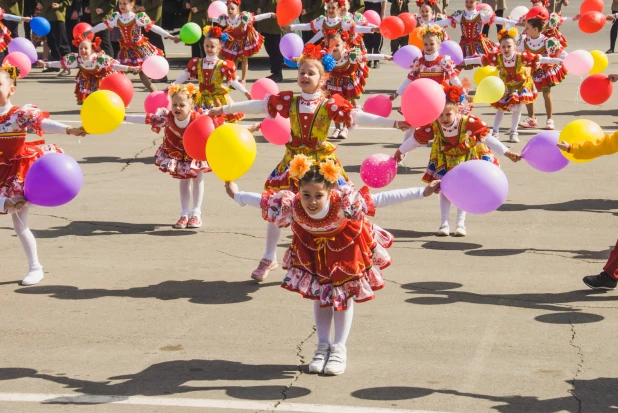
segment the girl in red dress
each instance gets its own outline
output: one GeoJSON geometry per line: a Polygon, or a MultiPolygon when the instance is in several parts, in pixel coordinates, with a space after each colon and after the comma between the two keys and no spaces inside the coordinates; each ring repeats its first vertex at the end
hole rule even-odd
{"type": "Polygon", "coordinates": [[[436,0],[417,0],[416,3],[419,8],[419,13],[414,15],[417,23],[416,27],[437,25],[442,28],[442,41],[450,40],[450,38],[443,28],[451,24],[451,21],[449,17],[440,13],[434,13],[433,7],[436,5],[436,0]]]}
{"type": "MultiPolygon", "coordinates": [[[[179,180],[181,208],[180,218],[174,226],[174,228],[180,229],[201,227],[201,207],[204,191],[204,173],[211,171],[206,161],[198,161],[190,157],[185,150],[183,144],[183,135],[190,123],[199,117],[203,113],[195,110],[195,100],[199,99],[200,92],[195,85],[189,84],[183,87],[173,84],[168,89],[172,102],[172,109],[159,108],[157,112],[144,115],[126,115],[126,120],[131,123],[150,124],[153,132],[158,133],[164,128],[164,140],[155,155],[155,163],[162,172],[166,173],[179,180]],[[193,210],[190,209],[191,192],[193,196],[193,210]]],[[[220,126],[221,122],[215,119],[215,126],[220,126]]]]}
{"type": "Polygon", "coordinates": [[[44,276],[42,267],[38,259],[36,240],[28,227],[28,214],[29,208],[24,193],[24,183],[29,170],[37,159],[49,152],[62,152],[54,145],[38,146],[46,144],[44,140],[26,142],[27,131],[34,131],[39,137],[47,133],[69,134],[76,136],[86,136],[83,127],[75,128],[49,119],[49,114],[42,111],[33,105],[15,106],[11,104],[10,99],[16,91],[16,82],[18,75],[18,69],[5,63],[0,69],[0,214],[11,213],[15,231],[21,243],[28,261],[28,272],[21,285],[34,285],[41,281],[44,276]]]}
{"type": "MultiPolygon", "coordinates": [[[[10,30],[3,24],[0,21],[0,52],[5,52],[7,49],[9,44],[12,39],[10,34],[10,30]]],[[[12,21],[17,22],[28,22],[32,19],[29,17],[24,17],[5,13],[3,9],[0,8],[0,20],[12,21]]]]}
{"type": "Polygon", "coordinates": [[[260,51],[263,45],[263,36],[256,31],[253,23],[263,20],[276,17],[275,13],[266,13],[257,15],[247,12],[240,12],[241,0],[227,0],[227,6],[228,14],[223,14],[215,21],[225,28],[225,32],[228,36],[219,55],[222,59],[234,62],[238,60],[242,60],[242,83],[245,83],[248,69],[248,58],[254,55],[260,51]]]}
{"type": "Polygon", "coordinates": [[[78,53],[70,53],[57,62],[52,62],[36,61],[39,66],[46,67],[61,68],[68,71],[72,69],[78,69],[76,80],[75,93],[78,105],[81,105],[88,96],[99,89],[102,80],[107,76],[118,71],[139,73],[140,68],[120,64],[112,58],[103,52],[98,52],[100,42],[100,38],[96,38],[94,42],[79,36],[73,40],[73,44],[78,48],[78,53]]]}
{"type": "Polygon", "coordinates": [[[298,182],[299,192],[284,190],[278,192],[268,191],[262,194],[239,192],[235,183],[226,182],[226,192],[239,204],[261,208],[263,219],[280,227],[292,227],[292,243],[285,255],[284,266],[288,271],[282,283],[282,288],[300,293],[303,297],[314,301],[314,313],[318,339],[317,350],[309,366],[309,373],[323,373],[327,375],[339,375],[344,373],[346,366],[346,341],[352,325],[354,302],[364,302],[374,299],[374,291],[384,288],[382,270],[391,264],[391,258],[386,250],[394,241],[392,234],[371,223],[366,217],[374,215],[377,208],[426,197],[437,191],[439,181],[435,181],[425,188],[414,188],[370,194],[367,187],[357,190],[351,186],[337,186],[342,171],[333,159],[326,158],[315,161],[304,155],[295,155],[291,165],[291,174],[298,182]],[[334,322],[335,336],[331,343],[331,326],[334,322]]]}
{"type": "MultiPolygon", "coordinates": [[[[120,64],[141,67],[144,61],[149,57],[154,55],[163,56],[163,52],[149,42],[147,38],[142,35],[142,28],[147,31],[152,31],[162,36],[162,37],[172,39],[175,43],[179,42],[179,37],[170,35],[167,31],[154,24],[144,12],[135,13],[132,11],[135,4],[135,0],[119,0],[118,5],[121,13],[114,12],[108,20],[95,26],[91,30],[83,32],[82,36],[87,38],[90,33],[95,33],[105,30],[111,30],[117,27],[120,31],[122,37],[119,42],[121,47],[117,57],[120,64]]],[[[157,90],[148,77],[142,72],[140,72],[140,78],[142,82],[151,92],[157,90]]]]}

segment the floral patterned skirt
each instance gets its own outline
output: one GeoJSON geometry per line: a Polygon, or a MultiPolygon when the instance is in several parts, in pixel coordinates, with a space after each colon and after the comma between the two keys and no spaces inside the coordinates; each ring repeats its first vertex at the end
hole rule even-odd
{"type": "Polygon", "coordinates": [[[355,66],[354,70],[348,70],[341,72],[339,72],[335,69],[331,72],[325,84],[325,89],[332,94],[338,94],[347,100],[355,99],[359,99],[364,92],[369,74],[369,67],[363,63],[355,66]]]}
{"type": "Polygon", "coordinates": [[[10,31],[9,30],[5,25],[0,22],[0,52],[4,52],[8,49],[8,45],[12,39],[10,35],[10,31]]]}
{"type": "Polygon", "coordinates": [[[78,105],[81,105],[86,98],[92,93],[98,90],[104,77],[114,72],[111,70],[103,72],[102,71],[92,72],[79,69],[75,78],[76,80],[75,93],[78,105]]]}
{"type": "Polygon", "coordinates": [[[543,64],[532,73],[532,77],[537,91],[541,92],[545,92],[561,83],[566,78],[567,72],[563,64],[551,65],[547,65],[543,64]]]}
{"type": "MultiPolygon", "coordinates": [[[[493,52],[499,50],[495,43],[488,39],[485,35],[482,35],[477,38],[473,39],[466,39],[462,37],[460,41],[460,45],[463,52],[464,58],[479,57],[489,54],[489,52],[493,52]]],[[[464,68],[469,70],[475,67],[479,67],[479,65],[470,65],[468,66],[458,65],[457,68],[460,69],[464,68]]]]}
{"type": "Polygon", "coordinates": [[[151,44],[145,37],[140,41],[131,45],[125,45],[121,44],[117,59],[122,65],[135,66],[141,67],[144,61],[149,57],[154,55],[163,56],[163,52],[159,49],[151,44]]]}
{"type": "Polygon", "coordinates": [[[160,171],[169,174],[173,177],[179,179],[188,179],[197,177],[198,171],[210,172],[211,170],[206,161],[198,161],[188,156],[183,147],[182,140],[178,139],[173,141],[166,137],[164,141],[155,154],[155,165],[158,166],[160,171]]]}
{"type": "Polygon", "coordinates": [[[435,139],[433,144],[429,163],[426,171],[422,179],[424,182],[429,183],[436,179],[441,180],[446,173],[461,163],[471,160],[485,160],[493,163],[497,166],[500,166],[498,159],[496,157],[486,145],[482,143],[478,143],[464,154],[458,155],[449,155],[438,149],[441,146],[440,139],[435,139]]]}
{"type": "Polygon", "coordinates": [[[288,270],[281,286],[290,291],[297,292],[307,299],[320,300],[320,307],[332,306],[335,311],[347,310],[348,300],[352,299],[356,302],[363,302],[375,298],[374,292],[385,287],[381,271],[393,262],[386,249],[392,245],[394,238],[390,233],[375,225],[366,219],[356,221],[348,221],[345,227],[337,234],[324,237],[317,233],[310,233],[297,224],[293,223],[293,241],[284,258],[284,269],[288,270]]]}
{"type": "MultiPolygon", "coordinates": [[[[196,105],[198,108],[202,108],[204,110],[208,110],[214,107],[221,107],[230,104],[234,102],[228,93],[220,92],[209,93],[206,91],[201,91],[201,97],[197,100],[196,105]]],[[[232,123],[238,122],[244,118],[244,113],[232,113],[225,115],[225,122],[232,123]]]]}
{"type": "Polygon", "coordinates": [[[531,103],[535,101],[538,95],[537,90],[531,77],[527,77],[525,80],[517,82],[505,82],[506,90],[505,88],[505,93],[499,101],[491,104],[492,107],[502,111],[511,111],[517,108],[519,105],[531,103]]]}
{"type": "Polygon", "coordinates": [[[248,25],[246,31],[242,32],[234,30],[229,32],[231,34],[227,41],[224,44],[219,56],[221,59],[228,60],[233,62],[240,59],[251,57],[260,51],[263,45],[264,39],[262,35],[258,33],[252,25],[248,25]]]}

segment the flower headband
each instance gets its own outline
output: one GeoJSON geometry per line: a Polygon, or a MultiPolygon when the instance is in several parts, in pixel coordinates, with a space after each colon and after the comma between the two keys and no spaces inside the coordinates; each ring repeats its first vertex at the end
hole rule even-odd
{"type": "Polygon", "coordinates": [[[299,62],[303,62],[301,61],[308,58],[311,59],[320,60],[324,66],[324,69],[329,73],[335,66],[335,61],[334,57],[330,54],[325,53],[320,46],[309,43],[305,46],[302,54],[299,59],[299,62]]]}
{"type": "Polygon", "coordinates": [[[499,31],[497,36],[499,41],[500,41],[505,38],[510,38],[514,39],[517,38],[518,34],[519,34],[517,29],[514,27],[509,28],[511,29],[504,29],[504,28],[499,31]]]}
{"type": "Polygon", "coordinates": [[[314,161],[310,160],[306,155],[299,154],[294,156],[293,160],[290,163],[289,171],[290,176],[300,181],[313,166],[319,166],[319,173],[323,176],[325,180],[333,184],[337,183],[341,175],[341,167],[335,163],[334,159],[330,158],[314,161]]]}
{"type": "Polygon", "coordinates": [[[168,92],[170,97],[171,97],[178,93],[183,93],[187,95],[187,96],[195,101],[201,97],[201,94],[198,87],[190,83],[185,86],[176,84],[171,84],[168,88],[168,92]]]}
{"type": "Polygon", "coordinates": [[[432,7],[436,6],[436,0],[417,0],[416,3],[419,8],[426,4],[430,5],[432,7]]]}
{"type": "MultiPolygon", "coordinates": [[[[341,8],[345,7],[345,1],[347,0],[335,0],[339,5],[341,8]]],[[[327,3],[331,0],[323,0],[324,3],[327,3]]]]}
{"type": "Polygon", "coordinates": [[[13,66],[9,63],[5,61],[0,68],[0,70],[2,70],[8,73],[10,78],[14,80],[17,79],[20,73],[20,69],[17,67],[13,66]]]}
{"type": "Polygon", "coordinates": [[[238,6],[240,6],[241,2],[241,0],[227,0],[228,3],[233,3],[237,5],[238,6]]]}
{"type": "Polygon", "coordinates": [[[447,100],[451,102],[459,104],[463,102],[466,96],[462,87],[454,85],[455,86],[448,85],[444,87],[447,100]]]}
{"type": "Polygon", "coordinates": [[[531,3],[542,3],[541,5],[544,7],[548,7],[549,3],[549,0],[531,0],[531,3]]]}
{"type": "Polygon", "coordinates": [[[73,39],[72,43],[75,47],[79,47],[79,46],[83,41],[88,40],[92,45],[92,49],[96,51],[100,49],[101,40],[98,36],[93,40],[88,39],[87,37],[83,37],[82,35],[79,35],[73,39]]]}
{"type": "Polygon", "coordinates": [[[203,35],[208,38],[215,38],[219,39],[224,42],[228,40],[229,35],[227,33],[223,33],[222,29],[220,27],[216,26],[205,26],[203,29],[203,35]]]}
{"type": "Polygon", "coordinates": [[[444,33],[441,27],[435,24],[433,25],[422,26],[418,33],[418,37],[422,40],[425,35],[430,33],[435,35],[442,41],[444,37],[444,33]]]}

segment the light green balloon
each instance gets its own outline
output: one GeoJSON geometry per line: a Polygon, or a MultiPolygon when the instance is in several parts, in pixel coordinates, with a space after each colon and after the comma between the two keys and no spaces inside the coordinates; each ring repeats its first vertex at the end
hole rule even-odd
{"type": "Polygon", "coordinates": [[[198,24],[191,22],[189,22],[182,27],[180,31],[180,40],[186,44],[193,44],[199,41],[202,35],[202,32],[198,24]]]}

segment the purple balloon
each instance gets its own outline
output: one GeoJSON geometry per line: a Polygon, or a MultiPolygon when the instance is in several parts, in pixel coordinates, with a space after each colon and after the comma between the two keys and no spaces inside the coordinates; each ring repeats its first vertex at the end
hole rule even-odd
{"type": "Polygon", "coordinates": [[[284,57],[288,59],[291,59],[295,57],[299,57],[302,53],[304,48],[304,44],[301,37],[294,33],[288,33],[282,37],[279,46],[281,52],[284,57]]]}
{"type": "Polygon", "coordinates": [[[559,142],[559,132],[547,131],[535,135],[525,146],[522,151],[522,158],[531,166],[535,169],[542,172],[556,172],[563,169],[569,164],[569,160],[565,158],[559,148],[556,146],[559,142]]]}
{"type": "Polygon", "coordinates": [[[461,48],[459,44],[452,40],[448,40],[441,43],[439,50],[439,55],[447,55],[452,59],[454,63],[458,65],[462,63],[464,59],[463,53],[461,48]]]}
{"type": "Polygon", "coordinates": [[[473,214],[485,214],[493,211],[500,207],[506,200],[509,188],[508,181],[503,171],[490,161],[480,160],[471,160],[458,165],[447,173],[442,180],[440,186],[443,193],[457,208],[473,214]]]}
{"type": "Polygon", "coordinates": [[[422,51],[417,47],[412,45],[402,46],[399,50],[397,50],[393,56],[393,61],[400,67],[404,69],[409,69],[414,60],[422,56],[422,51]]]}
{"type": "Polygon", "coordinates": [[[25,38],[21,37],[16,38],[11,40],[8,46],[9,53],[16,52],[16,51],[24,53],[30,59],[31,63],[35,63],[38,59],[38,55],[35,47],[32,42],[25,38]]]}
{"type": "Polygon", "coordinates": [[[54,207],[66,204],[76,197],[82,187],[83,181],[83,176],[81,168],[73,158],[68,155],[60,153],[50,153],[43,156],[36,161],[27,172],[24,184],[24,190],[26,199],[31,203],[36,205],[48,207],[54,207]]]}

